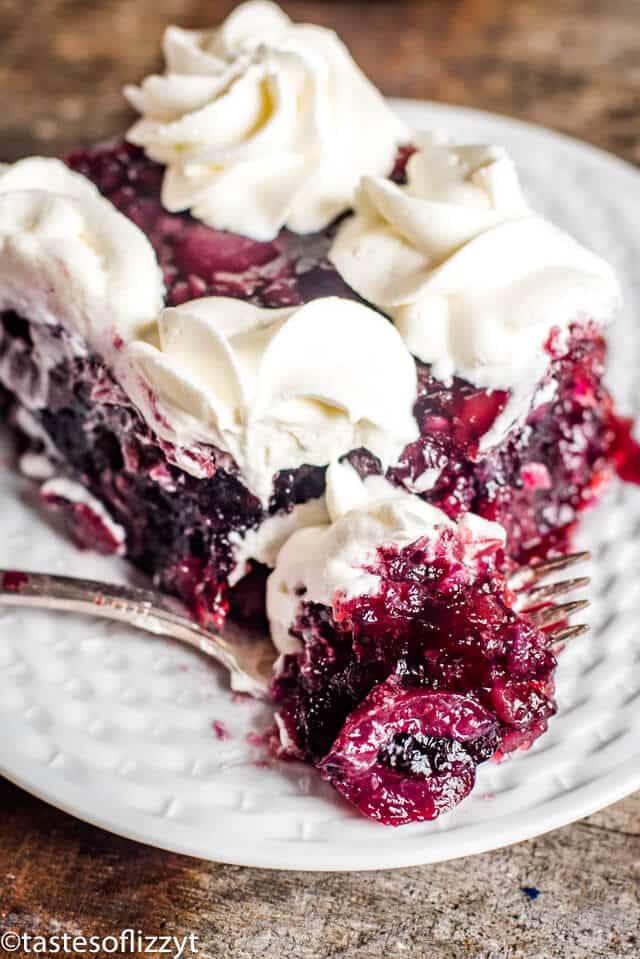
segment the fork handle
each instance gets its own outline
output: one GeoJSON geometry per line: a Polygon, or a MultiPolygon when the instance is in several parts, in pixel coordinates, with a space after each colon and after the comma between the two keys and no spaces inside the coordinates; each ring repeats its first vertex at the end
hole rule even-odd
{"type": "Polygon", "coordinates": [[[220,633],[205,629],[192,619],[186,607],[176,599],[149,590],[117,584],[112,584],[64,576],[0,569],[0,607],[20,607],[44,609],[82,614],[121,622],[152,634],[173,638],[217,660],[231,673],[232,687],[265,699],[268,686],[267,680],[268,666],[257,657],[239,662],[239,645],[224,638],[220,633]]]}

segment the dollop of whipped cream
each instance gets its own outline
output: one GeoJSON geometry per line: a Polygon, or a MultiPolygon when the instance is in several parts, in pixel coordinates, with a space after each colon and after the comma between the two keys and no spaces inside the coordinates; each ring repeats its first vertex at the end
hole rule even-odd
{"type": "Polygon", "coordinates": [[[112,206],[85,177],[70,170],[59,160],[32,156],[0,169],[0,310],[12,310],[39,323],[60,324],[90,343],[98,352],[109,352],[114,336],[132,338],[154,319],[163,304],[163,280],[154,250],[142,231],[112,206]]]}
{"type": "Polygon", "coordinates": [[[463,547],[464,561],[472,570],[479,555],[504,546],[505,532],[502,526],[468,513],[456,523],[438,508],[391,484],[382,476],[370,476],[363,481],[350,465],[333,462],[328,469],[326,499],[330,523],[300,529],[287,540],[277,556],[275,568],[267,581],[267,610],[273,642],[281,653],[297,652],[300,642],[289,633],[303,602],[315,602],[332,608],[336,600],[376,594],[380,586],[379,576],[373,571],[378,550],[386,545],[401,549],[423,539],[428,552],[430,542],[434,547],[442,530],[453,530],[463,547]]]}
{"type": "Polygon", "coordinates": [[[418,150],[408,160],[406,186],[369,175],[362,180],[355,202],[355,214],[340,227],[330,256],[337,269],[359,294],[391,316],[413,354],[432,367],[434,375],[447,383],[455,374],[482,388],[518,391],[522,395],[525,383],[529,402],[549,363],[545,345],[553,328],[567,329],[572,322],[589,319],[606,323],[619,303],[619,289],[611,268],[565,233],[530,210],[522,194],[515,167],[504,149],[487,146],[451,146],[421,137],[418,150]]]}
{"type": "Polygon", "coordinates": [[[144,148],[149,157],[167,166],[161,198],[168,211],[190,210],[193,216],[214,227],[234,231],[258,240],[272,239],[284,225],[301,234],[318,231],[349,207],[361,174],[386,175],[391,170],[398,145],[407,141],[408,131],[356,64],[334,31],[311,25],[293,23],[276,4],[257,0],[239,5],[218,29],[193,31],[170,27],[164,35],[165,74],[149,76],[140,87],[126,86],[125,96],[142,117],[128,132],[128,140],[144,148]]]}
{"type": "Polygon", "coordinates": [[[119,378],[156,433],[177,446],[189,447],[196,443],[211,444],[232,455],[252,491],[266,504],[271,493],[274,473],[306,464],[322,466],[353,449],[365,446],[386,465],[395,461],[404,447],[418,437],[418,427],[412,412],[417,393],[417,376],[414,361],[394,326],[380,314],[354,301],[333,297],[316,300],[299,307],[275,310],[260,308],[242,301],[218,297],[200,299],[162,311],[148,339],[131,342],[122,353],[119,378]]]}

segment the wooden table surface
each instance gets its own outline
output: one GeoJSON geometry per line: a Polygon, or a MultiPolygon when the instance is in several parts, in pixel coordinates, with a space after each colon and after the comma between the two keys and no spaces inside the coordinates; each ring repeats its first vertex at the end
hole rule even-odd
{"type": "MultiPolygon", "coordinates": [[[[7,784],[0,785],[0,927],[48,934],[59,929],[106,936],[133,927],[147,934],[198,935],[200,957],[272,957],[296,959],[406,957],[465,959],[602,959],[640,956],[640,794],[549,836],[497,852],[449,864],[364,875],[277,873],[208,864],[137,845],[71,819],[7,784]],[[525,886],[541,891],[534,900],[524,891],[525,886]]],[[[640,163],[640,0],[361,0],[284,0],[291,16],[336,26],[370,76],[386,93],[446,100],[508,114],[562,129],[640,163]]],[[[123,130],[129,116],[118,91],[124,82],[138,79],[160,64],[159,39],[167,21],[189,26],[213,24],[234,5],[223,0],[0,0],[0,160],[32,153],[52,153],[123,130]]]]}

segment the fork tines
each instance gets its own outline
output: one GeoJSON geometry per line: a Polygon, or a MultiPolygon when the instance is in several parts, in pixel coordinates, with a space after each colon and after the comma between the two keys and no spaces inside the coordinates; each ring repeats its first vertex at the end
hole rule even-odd
{"type": "Polygon", "coordinates": [[[552,640],[552,644],[562,644],[572,639],[585,634],[590,631],[590,626],[587,624],[577,624],[568,626],[553,631],[549,634],[552,640]]]}
{"type": "Polygon", "coordinates": [[[529,618],[540,628],[546,628],[564,621],[574,613],[584,609],[589,606],[589,601],[585,599],[558,605],[547,605],[531,611],[525,610],[529,618]]]}
{"type": "Polygon", "coordinates": [[[572,579],[535,586],[527,590],[528,597],[534,603],[556,598],[579,589],[586,588],[590,583],[590,577],[580,577],[572,579]]]}
{"type": "Polygon", "coordinates": [[[516,572],[511,580],[512,587],[516,592],[519,602],[519,608],[540,628],[546,631],[554,644],[563,643],[587,632],[590,626],[584,624],[568,625],[569,616],[589,606],[589,601],[585,599],[559,604],[553,602],[559,597],[579,589],[586,588],[590,582],[589,577],[581,577],[549,583],[541,582],[548,577],[591,559],[590,552],[583,551],[533,564],[516,572]]]}
{"type": "Polygon", "coordinates": [[[532,564],[523,570],[527,574],[527,581],[538,581],[548,575],[567,569],[580,563],[588,561],[592,557],[589,551],[583,551],[559,557],[555,557],[544,561],[532,564]]]}

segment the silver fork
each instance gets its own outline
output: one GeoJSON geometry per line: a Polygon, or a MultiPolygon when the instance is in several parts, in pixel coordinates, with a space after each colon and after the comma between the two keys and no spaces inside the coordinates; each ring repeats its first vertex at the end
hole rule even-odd
{"type": "MultiPolygon", "coordinates": [[[[28,607],[78,613],[121,622],[153,634],[172,638],[192,647],[221,663],[230,672],[232,688],[262,699],[268,698],[273,666],[278,654],[269,640],[261,633],[228,620],[223,631],[217,632],[199,625],[180,601],[152,590],[69,577],[14,570],[0,570],[0,607],[28,607]]],[[[518,608],[549,634],[554,644],[561,644],[589,629],[584,625],[566,625],[568,617],[589,605],[586,599],[556,605],[557,598],[589,584],[587,577],[547,583],[549,577],[588,559],[589,553],[576,553],[520,569],[509,579],[510,586],[516,595],[518,608]]]]}

